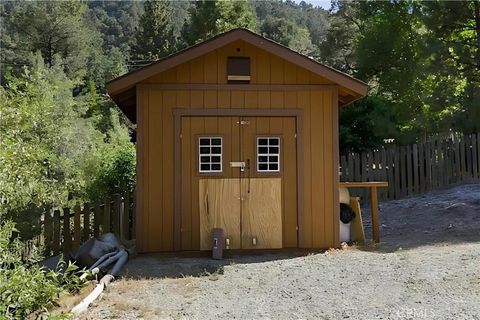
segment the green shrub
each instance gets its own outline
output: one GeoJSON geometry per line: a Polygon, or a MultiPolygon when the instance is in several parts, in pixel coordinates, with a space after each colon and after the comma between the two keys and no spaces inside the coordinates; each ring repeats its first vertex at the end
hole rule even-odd
{"type": "Polygon", "coordinates": [[[135,165],[136,161],[135,154],[135,148],[131,143],[126,143],[113,146],[106,146],[99,151],[99,157],[95,160],[96,168],[91,170],[95,172],[89,176],[94,177],[87,185],[87,194],[91,200],[103,199],[104,197],[111,196],[116,193],[121,194],[125,194],[134,190],[135,184],[135,165]]]}
{"type": "Polygon", "coordinates": [[[75,86],[63,73],[59,64],[55,64],[49,67],[43,64],[41,56],[37,56],[31,67],[26,68],[18,75],[6,73],[4,83],[0,87],[0,211],[7,214],[6,218],[14,220],[23,240],[40,235],[39,223],[42,212],[47,208],[71,207],[78,202],[83,203],[121,192],[132,191],[135,181],[135,146],[130,142],[129,129],[121,115],[109,98],[95,91],[95,87],[91,85],[88,92],[72,96],[75,86]]]}
{"type": "Polygon", "coordinates": [[[63,275],[53,271],[46,271],[36,264],[23,260],[22,256],[25,249],[24,245],[16,235],[17,231],[13,222],[8,220],[0,221],[0,319],[24,319],[29,316],[34,315],[48,314],[48,309],[55,306],[55,304],[62,292],[76,292],[83,286],[84,282],[76,274],[78,267],[72,264],[68,264],[63,275]]]}
{"type": "Polygon", "coordinates": [[[21,319],[38,310],[50,307],[63,289],[51,280],[55,276],[46,274],[37,266],[33,266],[28,268],[22,265],[9,270],[0,270],[0,313],[8,317],[21,319]]]}

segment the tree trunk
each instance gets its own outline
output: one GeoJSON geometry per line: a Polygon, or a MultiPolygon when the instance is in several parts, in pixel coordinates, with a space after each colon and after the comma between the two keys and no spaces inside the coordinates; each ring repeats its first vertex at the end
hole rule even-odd
{"type": "Polygon", "coordinates": [[[477,42],[476,55],[476,59],[477,69],[480,69],[480,4],[478,0],[474,0],[473,2],[474,6],[474,14],[475,22],[476,38],[477,42]]]}

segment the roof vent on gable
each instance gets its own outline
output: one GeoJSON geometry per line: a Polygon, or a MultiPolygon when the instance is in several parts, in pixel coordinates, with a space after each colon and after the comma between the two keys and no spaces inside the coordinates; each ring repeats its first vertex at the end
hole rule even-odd
{"type": "Polygon", "coordinates": [[[250,83],[250,57],[227,57],[227,79],[229,84],[246,84],[250,83]]]}

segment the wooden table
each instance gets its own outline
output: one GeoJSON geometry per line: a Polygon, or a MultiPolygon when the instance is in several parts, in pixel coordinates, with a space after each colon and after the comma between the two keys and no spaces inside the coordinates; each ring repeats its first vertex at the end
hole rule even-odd
{"type": "Polygon", "coordinates": [[[380,233],[378,213],[378,202],[377,187],[388,187],[388,182],[340,182],[338,186],[347,188],[352,187],[366,187],[370,189],[371,205],[371,210],[372,232],[373,239],[376,243],[380,241],[380,233]]]}

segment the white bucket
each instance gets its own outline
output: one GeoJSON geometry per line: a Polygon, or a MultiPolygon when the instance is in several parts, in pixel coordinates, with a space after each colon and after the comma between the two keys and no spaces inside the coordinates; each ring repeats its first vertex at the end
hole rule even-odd
{"type": "Polygon", "coordinates": [[[340,238],[340,242],[350,242],[351,240],[351,222],[347,223],[346,224],[341,221],[340,222],[340,235],[339,233],[340,238]]]}

